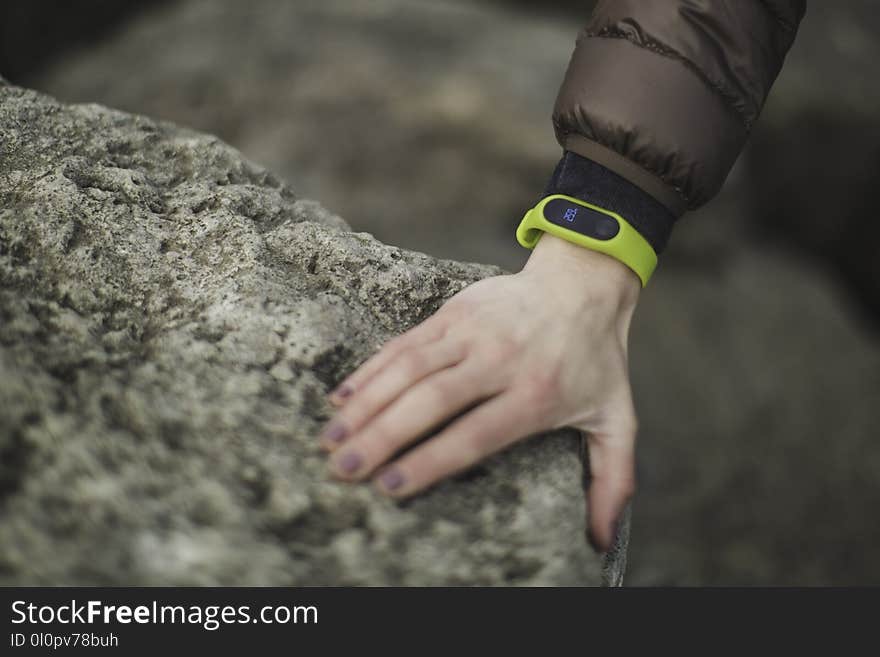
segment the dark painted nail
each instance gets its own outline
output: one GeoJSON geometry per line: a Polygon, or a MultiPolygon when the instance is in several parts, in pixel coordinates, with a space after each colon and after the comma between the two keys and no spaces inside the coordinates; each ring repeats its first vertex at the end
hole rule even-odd
{"type": "Polygon", "coordinates": [[[611,543],[605,548],[603,548],[594,534],[591,527],[587,532],[587,539],[592,548],[599,554],[603,554],[608,552],[618,543],[618,536],[620,529],[620,517],[612,524],[611,543]]]}
{"type": "Polygon", "coordinates": [[[351,474],[359,468],[363,461],[361,456],[355,452],[348,452],[338,459],[337,464],[341,471],[347,474],[351,474]]]}
{"type": "Polygon", "coordinates": [[[392,468],[385,471],[379,478],[380,483],[386,490],[393,491],[402,486],[405,480],[403,475],[397,468],[392,468]]]}
{"type": "Polygon", "coordinates": [[[346,428],[341,424],[332,422],[325,427],[321,434],[321,439],[335,443],[339,443],[345,438],[347,433],[346,428]]]}
{"type": "Polygon", "coordinates": [[[334,390],[330,395],[343,399],[350,397],[353,392],[353,388],[348,385],[342,385],[334,390]]]}

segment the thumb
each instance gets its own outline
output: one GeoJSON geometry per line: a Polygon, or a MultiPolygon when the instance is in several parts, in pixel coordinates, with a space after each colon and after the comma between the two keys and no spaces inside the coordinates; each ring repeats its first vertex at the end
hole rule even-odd
{"type": "Polygon", "coordinates": [[[598,552],[607,552],[612,548],[616,540],[620,522],[626,507],[636,490],[635,469],[635,429],[627,430],[619,430],[615,432],[594,432],[586,434],[584,440],[587,448],[585,470],[589,472],[589,482],[587,492],[588,517],[587,538],[594,549],[598,552]]]}

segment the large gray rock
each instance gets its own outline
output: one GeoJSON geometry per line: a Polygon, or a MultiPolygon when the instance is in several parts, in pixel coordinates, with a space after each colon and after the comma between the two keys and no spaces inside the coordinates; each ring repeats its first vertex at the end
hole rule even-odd
{"type": "Polygon", "coordinates": [[[492,267],[441,260],[382,244],[368,234],[350,232],[345,222],[311,202],[297,199],[284,184],[215,138],[94,105],[68,106],[0,81],[0,546],[0,584],[618,584],[624,568],[624,542],[604,562],[586,546],[577,437],[559,431],[521,445],[408,503],[396,504],[367,487],[330,481],[314,435],[330,412],[324,392],[388,338],[421,321],[464,285],[502,270],[492,267]]]}
{"type": "Polygon", "coordinates": [[[560,154],[549,117],[580,23],[515,13],[502,3],[437,0],[250,0],[187,0],[156,6],[103,42],[68,54],[29,84],[65,101],[94,102],[171,121],[217,135],[286,180],[294,181],[299,194],[318,200],[347,219],[356,230],[368,230],[383,241],[447,258],[497,263],[512,270],[521,266],[525,252],[511,238],[524,208],[534,203],[560,154]],[[467,226],[467,239],[461,239],[461,226],[467,226]]]}
{"type": "MultiPolygon", "coordinates": [[[[876,185],[880,85],[875,84],[879,41],[866,38],[879,19],[872,0],[813,3],[745,154],[717,200],[681,221],[635,314],[631,342],[631,373],[639,418],[639,490],[634,503],[627,584],[880,584],[876,547],[880,542],[877,428],[880,417],[880,336],[861,317],[828,258],[838,250],[866,289],[877,282],[872,191],[876,185]],[[815,257],[805,257],[791,247],[822,236],[815,257]]],[[[100,103],[181,123],[218,135],[351,222],[388,242],[460,260],[477,260],[515,269],[526,255],[512,236],[522,209],[535,200],[559,153],[548,114],[589,3],[578,3],[570,14],[547,15],[550,3],[519,3],[529,11],[511,11],[510,3],[463,0],[249,0],[177,0],[146,12],[111,36],[59,59],[29,84],[69,101],[100,103]]]]}

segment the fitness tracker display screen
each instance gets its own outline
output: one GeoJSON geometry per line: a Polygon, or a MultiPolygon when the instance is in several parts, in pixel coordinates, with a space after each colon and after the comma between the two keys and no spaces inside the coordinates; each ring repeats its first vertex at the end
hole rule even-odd
{"type": "Polygon", "coordinates": [[[556,198],[546,203],[543,209],[544,218],[549,222],[598,240],[610,240],[618,234],[620,227],[617,220],[610,216],[564,199],[556,198]]]}

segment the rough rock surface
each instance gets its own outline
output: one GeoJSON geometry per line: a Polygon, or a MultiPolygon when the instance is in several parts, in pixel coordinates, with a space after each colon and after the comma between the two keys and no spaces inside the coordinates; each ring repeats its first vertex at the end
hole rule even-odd
{"type": "Polygon", "coordinates": [[[470,282],[501,271],[493,267],[440,260],[382,244],[367,234],[350,232],[346,224],[313,202],[298,200],[284,184],[215,138],[94,105],[68,106],[0,81],[0,510],[0,584],[594,584],[619,582],[624,568],[624,545],[603,562],[586,546],[577,437],[565,430],[534,439],[406,504],[395,504],[366,487],[331,482],[314,436],[329,412],[323,393],[386,339],[428,316],[442,301],[470,282]]]}
{"type": "MultiPolygon", "coordinates": [[[[873,194],[877,179],[880,94],[876,0],[813,3],[745,153],[718,199],[682,220],[634,317],[630,362],[640,426],[639,477],[625,581],[630,584],[880,584],[880,522],[878,423],[880,419],[880,334],[861,319],[830,258],[841,244],[866,253],[845,256],[867,286],[879,281],[869,223],[876,229],[873,194]],[[828,235],[807,258],[792,245],[828,235]]],[[[511,11],[510,3],[463,0],[250,0],[175,0],[143,14],[109,37],[62,57],[27,84],[70,102],[93,102],[155,116],[215,134],[345,217],[355,229],[369,231],[384,241],[459,260],[477,260],[515,269],[526,255],[511,236],[520,211],[538,195],[558,154],[549,117],[553,99],[589,2],[521,2],[527,12],[511,11]],[[569,4],[573,12],[550,17],[550,6],[569,4]]]]}
{"type": "Polygon", "coordinates": [[[497,263],[511,270],[520,267],[525,251],[509,240],[524,207],[534,202],[559,155],[549,115],[578,27],[576,22],[538,20],[533,16],[520,16],[495,3],[436,0],[296,0],[190,0],[166,3],[149,11],[110,40],[65,56],[59,65],[25,86],[46,90],[60,99],[94,102],[171,121],[217,135],[286,180],[294,182],[300,195],[318,200],[361,230],[368,230],[380,240],[446,258],[497,263]],[[448,225],[467,225],[467,240],[448,225]]]}

